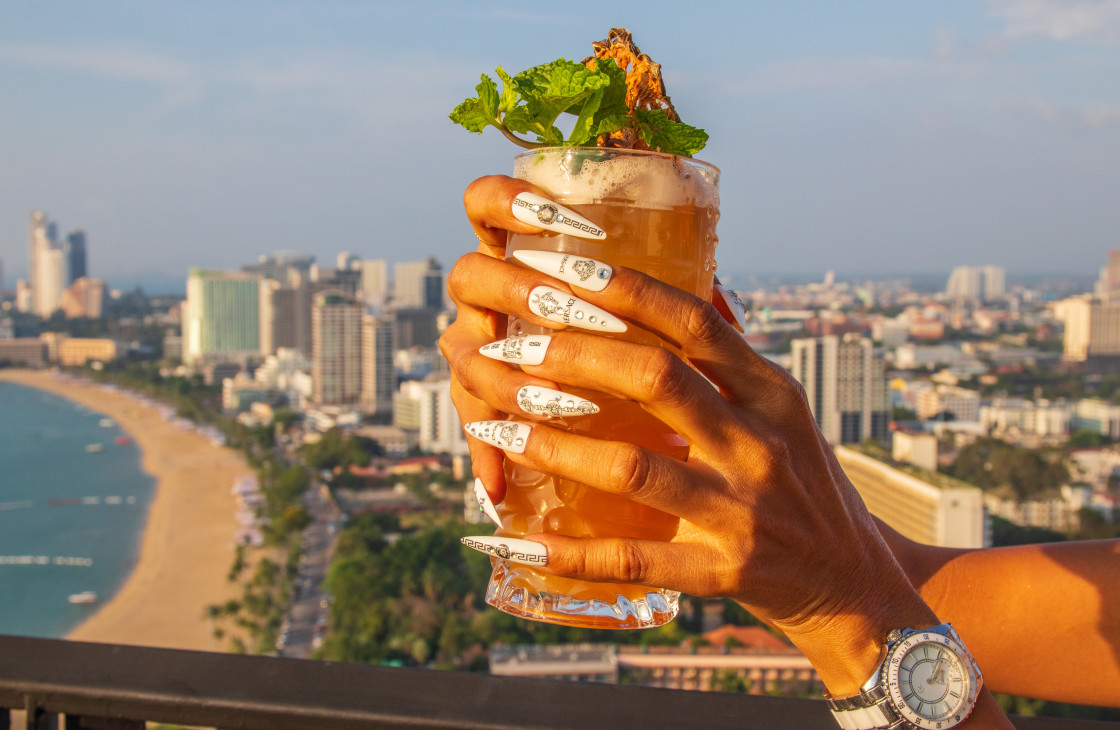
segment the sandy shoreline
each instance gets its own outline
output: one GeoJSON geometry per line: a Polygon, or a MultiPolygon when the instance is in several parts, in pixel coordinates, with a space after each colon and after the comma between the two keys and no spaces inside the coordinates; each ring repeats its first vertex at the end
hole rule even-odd
{"type": "Polygon", "coordinates": [[[205,607],[238,597],[237,586],[225,580],[234,558],[235,513],[237,506],[230,487],[238,476],[252,473],[239,453],[215,446],[204,437],[183,430],[163,420],[157,411],[123,394],[56,378],[49,372],[0,370],[0,379],[54,393],[113,418],[141,449],[143,470],[158,480],[142,538],[138,563],[116,595],[66,637],[76,640],[202,650],[223,650],[219,642],[212,638],[210,624],[204,617],[205,607]]]}

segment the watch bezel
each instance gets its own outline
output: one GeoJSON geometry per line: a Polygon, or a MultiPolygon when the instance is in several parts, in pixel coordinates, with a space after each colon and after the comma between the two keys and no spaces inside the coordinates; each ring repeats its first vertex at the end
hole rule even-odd
{"type": "Polygon", "coordinates": [[[943,625],[936,627],[908,632],[892,645],[882,665],[881,682],[892,710],[915,727],[936,730],[946,730],[957,726],[969,716],[976,703],[982,684],[982,677],[973,659],[950,625],[943,625]],[[924,643],[934,643],[944,647],[954,654],[965,671],[966,691],[958,711],[942,719],[929,719],[918,714],[903,698],[899,674],[902,660],[913,648],[924,643]]]}

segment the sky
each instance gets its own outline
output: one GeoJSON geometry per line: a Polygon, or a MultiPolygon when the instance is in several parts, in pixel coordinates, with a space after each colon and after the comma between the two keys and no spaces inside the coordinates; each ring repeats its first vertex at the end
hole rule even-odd
{"type": "Polygon", "coordinates": [[[1003,265],[1010,273],[1094,274],[1120,240],[1120,0],[1017,0],[709,2],[588,3],[265,1],[78,0],[50,2],[6,0],[0,7],[0,253],[7,288],[28,271],[28,215],[43,209],[63,234],[77,227],[87,231],[91,274],[122,288],[182,289],[188,267],[235,268],[273,250],[305,251],[331,267],[339,251],[398,263],[434,255],[447,268],[475,243],[462,209],[462,190],[475,176],[510,172],[516,148],[492,129],[477,137],[452,124],[446,116],[497,65],[514,72],[561,57],[579,60],[613,27],[628,27],[638,45],[663,67],[668,91],[685,122],[707,129],[712,139],[697,156],[722,168],[719,267],[724,277],[833,271],[848,277],[947,272],[956,265],[1003,265]]]}

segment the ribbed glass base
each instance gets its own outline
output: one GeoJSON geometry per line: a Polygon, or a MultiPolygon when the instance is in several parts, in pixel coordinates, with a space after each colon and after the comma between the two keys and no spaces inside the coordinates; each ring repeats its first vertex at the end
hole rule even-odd
{"type": "Polygon", "coordinates": [[[487,590],[487,603],[509,614],[528,619],[556,624],[589,628],[624,629],[651,628],[670,622],[679,611],[679,592],[634,585],[593,583],[546,576],[527,567],[499,560],[495,565],[487,590]]]}

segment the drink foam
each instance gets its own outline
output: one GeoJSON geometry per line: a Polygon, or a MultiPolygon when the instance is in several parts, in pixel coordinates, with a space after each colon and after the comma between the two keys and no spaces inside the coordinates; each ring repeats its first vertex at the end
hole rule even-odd
{"type": "Polygon", "coordinates": [[[514,176],[532,183],[568,203],[592,203],[607,199],[622,199],[637,207],[664,208],[687,206],[719,208],[718,168],[697,160],[644,151],[586,148],[550,148],[522,153],[515,158],[514,176]]]}

